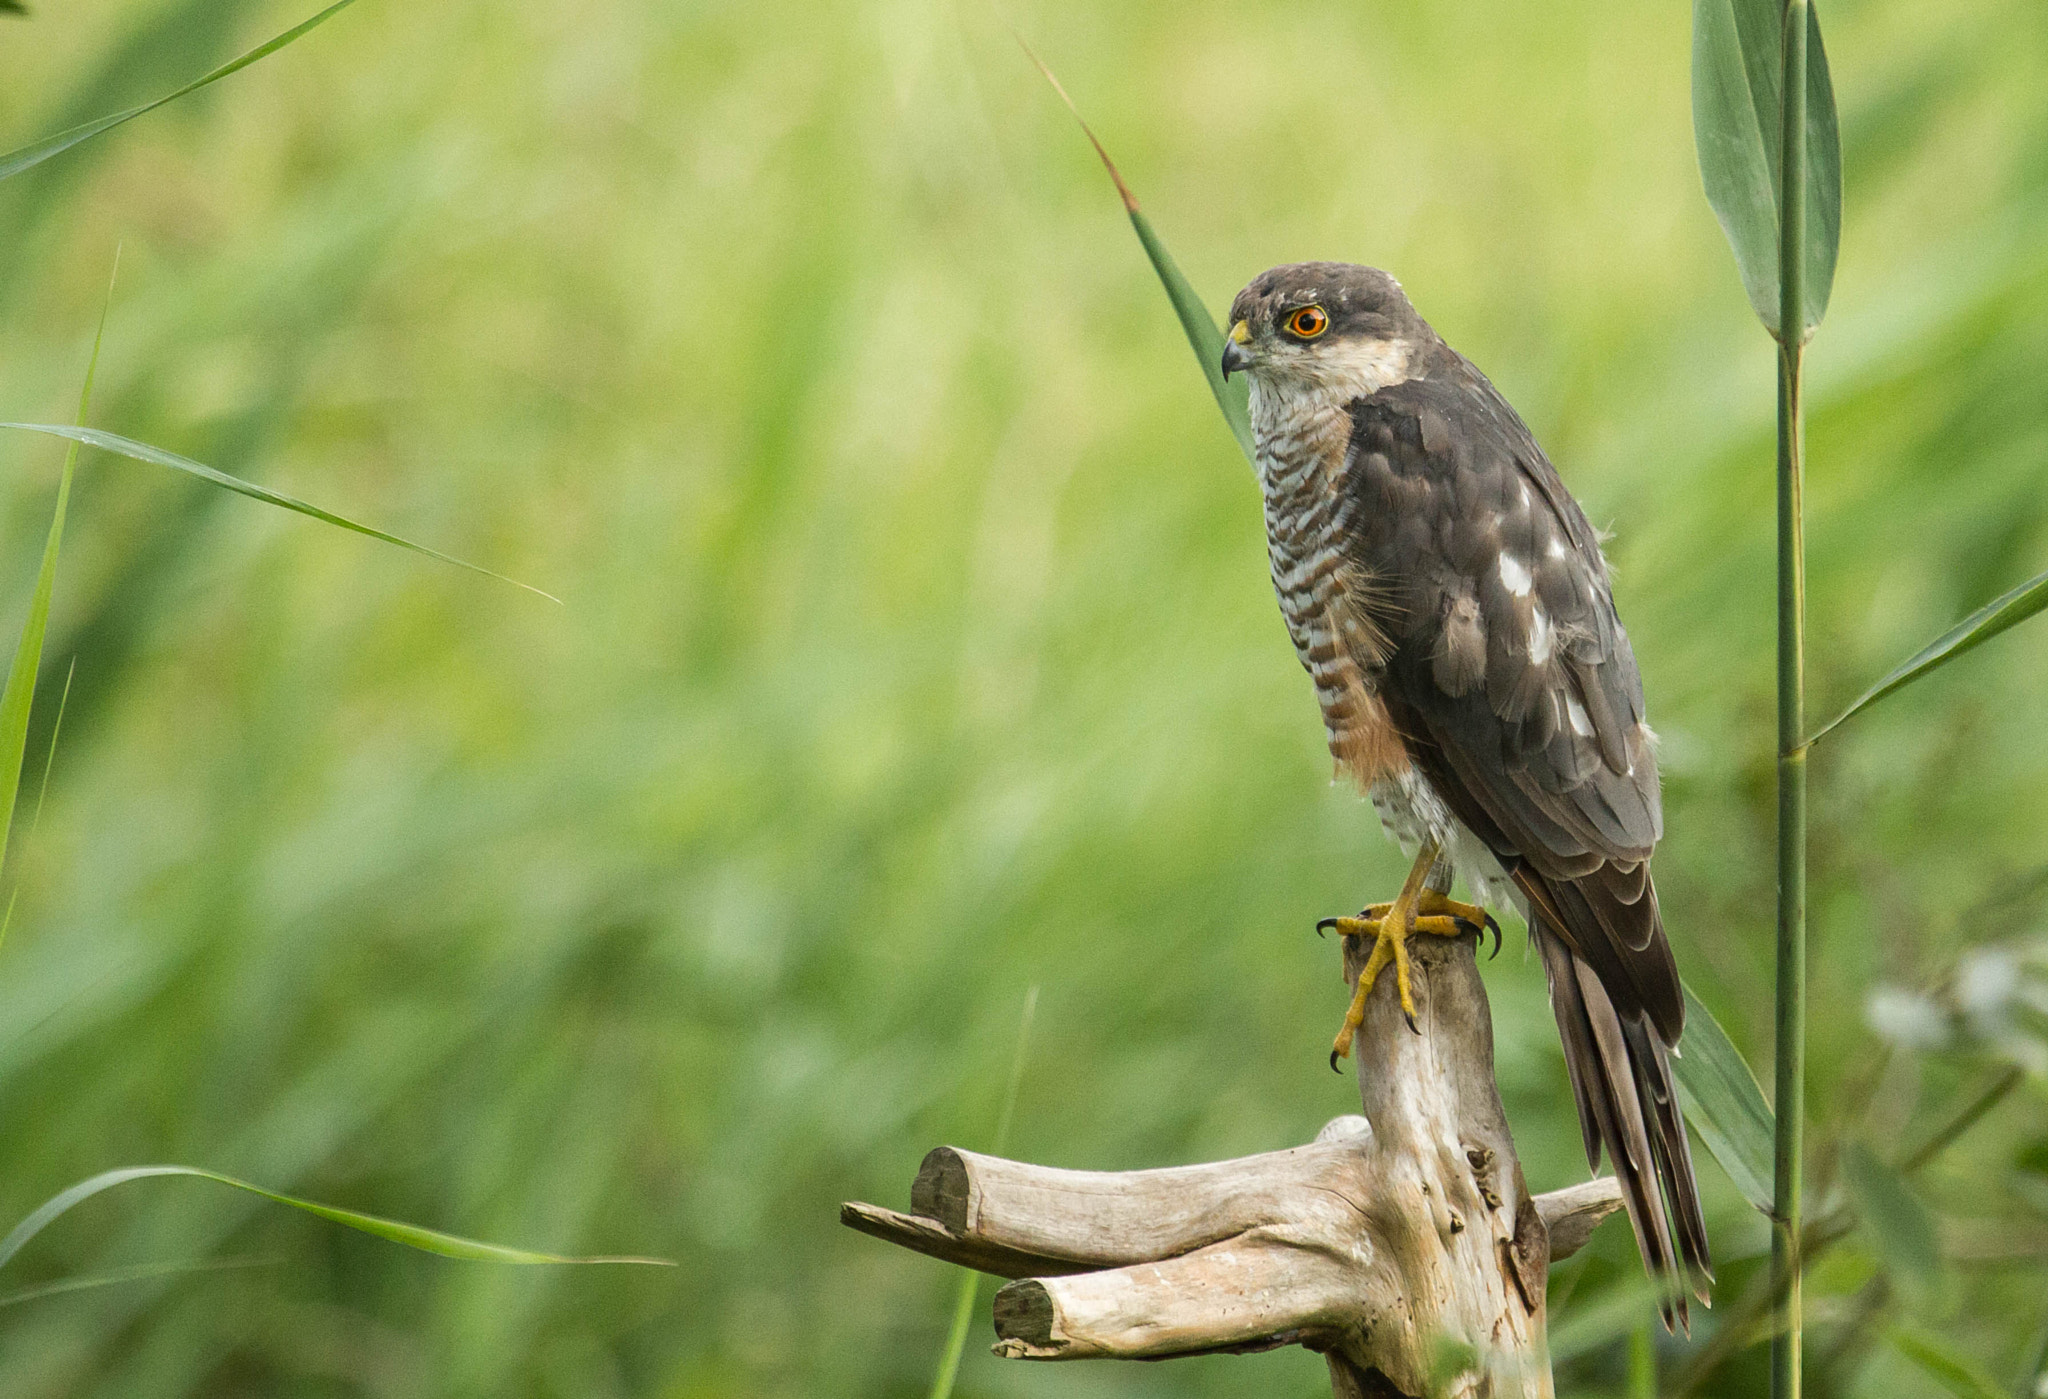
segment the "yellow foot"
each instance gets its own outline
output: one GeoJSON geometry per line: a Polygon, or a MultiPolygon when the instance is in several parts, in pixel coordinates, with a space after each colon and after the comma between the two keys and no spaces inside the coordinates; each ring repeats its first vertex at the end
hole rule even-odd
{"type": "MultiPolygon", "coordinates": [[[[1493,946],[1489,956],[1497,956],[1501,945],[1501,930],[1495,918],[1482,906],[1455,901],[1433,889],[1423,889],[1416,905],[1417,931],[1442,932],[1438,927],[1422,927],[1420,920],[1445,915],[1468,926],[1448,935],[1470,931],[1484,931],[1493,934],[1493,946]]],[[[1392,902],[1369,904],[1354,918],[1325,918],[1316,925],[1319,934],[1336,931],[1345,936],[1372,935],[1394,906],[1392,902]]]]}
{"type": "Polygon", "coordinates": [[[1348,1056],[1364,1015],[1366,1000],[1381,971],[1391,962],[1394,966],[1400,1006],[1411,1031],[1419,1033],[1412,996],[1407,938],[1416,934],[1454,937],[1492,929],[1498,953],[1499,925],[1482,907],[1455,901],[1434,890],[1404,887],[1402,895],[1391,902],[1367,906],[1358,917],[1325,919],[1317,925],[1319,932],[1333,929],[1346,938],[1372,936],[1376,942],[1360,975],[1347,1013],[1334,1042],[1330,1060],[1333,1070],[1340,1059],[1348,1056]]]}

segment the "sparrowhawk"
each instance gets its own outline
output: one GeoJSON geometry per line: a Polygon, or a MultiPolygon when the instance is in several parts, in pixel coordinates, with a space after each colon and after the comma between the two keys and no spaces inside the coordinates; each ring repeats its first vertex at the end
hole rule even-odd
{"type": "Polygon", "coordinates": [[[1611,1159],[1647,1270],[1663,1290],[1665,1322],[1683,1321],[1687,1285],[1705,1301],[1710,1255],[1668,1056],[1682,1029],[1685,1004],[1648,867],[1662,824],[1654,735],[1646,723],[1642,685],[1595,531],[1524,423],[1491,382],[1433,331],[1386,272],[1338,262],[1280,266],[1257,277],[1234,299],[1222,372],[1246,371],[1273,582],[1293,645],[1314,682],[1334,763],[1367,791],[1387,830],[1416,860],[1396,900],[1326,924],[1375,942],[1331,1058],[1347,1054],[1375,976],[1391,961],[1403,1010],[1413,1024],[1405,938],[1415,933],[1454,935],[1491,922],[1483,905],[1519,910],[1543,959],[1590,1165],[1611,1159]],[[1480,906],[1451,901],[1453,875],[1463,875],[1480,906]]]}

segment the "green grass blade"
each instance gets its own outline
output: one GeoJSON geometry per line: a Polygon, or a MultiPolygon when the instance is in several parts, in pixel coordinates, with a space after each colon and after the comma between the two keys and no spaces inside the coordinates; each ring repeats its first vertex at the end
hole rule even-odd
{"type": "Polygon", "coordinates": [[[251,498],[331,524],[512,585],[558,603],[562,600],[536,587],[434,549],[347,518],[282,493],[275,492],[163,449],[96,429],[16,422],[0,422],[0,428],[40,433],[69,439],[140,461],[166,466],[251,498]]]}
{"type": "MultiPolygon", "coordinates": [[[[973,1269],[961,1268],[953,1318],[930,1393],[930,1399],[950,1399],[964,1351],[980,1283],[980,1274],[973,1269]]],[[[1007,1087],[991,1150],[997,1156],[1005,1149],[1021,1084],[1031,1026],[1040,989],[1035,984],[1027,992],[1007,1087]]]]}
{"type": "Polygon", "coordinates": [[[297,26],[166,95],[123,111],[108,114],[0,156],[0,180],[14,176],[83,142],[218,81],[292,43],[355,1],[339,0],[297,26]]]}
{"type": "Polygon", "coordinates": [[[1937,1343],[1921,1335],[1894,1328],[1887,1335],[1896,1349],[1956,1399],[2011,1399],[2003,1390],[1968,1362],[1937,1343]]]}
{"type": "Polygon", "coordinates": [[[227,1259],[142,1264],[74,1278],[68,1278],[0,1294],[0,1309],[59,1295],[167,1276],[224,1271],[274,1265],[282,1260],[271,1258],[225,1258],[227,1259]]]}
{"type": "Polygon", "coordinates": [[[1686,986],[1686,1027],[1674,1066],[1687,1119],[1732,1182],[1753,1206],[1767,1215],[1772,1207],[1773,1190],[1774,1118],[1753,1073],[1706,1006],[1686,986]]]}
{"type": "Polygon", "coordinates": [[[1255,459],[1248,405],[1248,381],[1229,382],[1222,374],[1223,335],[1140,209],[1134,205],[1128,209],[1129,219],[1171,302],[1217,404],[1247,461],[1255,459]]]}
{"type": "MultiPolygon", "coordinates": [[[[78,443],[75,439],[67,449],[51,524],[21,637],[0,693],[0,864],[4,861],[20,785],[29,720],[39,671],[62,536],[78,455],[78,443]]],[[[112,272],[81,391],[76,432],[84,430],[113,290],[112,272]]],[[[10,897],[6,921],[0,924],[0,938],[11,921],[13,903],[10,897]]],[[[119,253],[117,248],[114,272],[118,271],[119,253]]]]}
{"type": "Polygon", "coordinates": [[[1933,1216],[1903,1177],[1860,1142],[1846,1143],[1842,1158],[1844,1178],[1857,1211],[1858,1221],[1893,1279],[1909,1297],[1925,1301],[1938,1295],[1943,1281],[1942,1264],[1933,1216]]]}
{"type": "MultiPolygon", "coordinates": [[[[1778,171],[1781,158],[1782,6],[1778,0],[1695,0],[1692,57],[1692,100],[1696,149],[1704,190],[1733,251],[1746,292],[1759,319],[1775,336],[1779,322],[1778,171]]],[[[1827,308],[1838,250],[1842,197],[1840,143],[1834,97],[1816,11],[1808,7],[1806,231],[1802,304],[1806,330],[1818,325],[1827,308]]]]}
{"type": "Polygon", "coordinates": [[[67,669],[64,686],[60,694],[58,711],[53,724],[30,830],[31,839],[38,829],[47,794],[63,720],[76,670],[76,658],[74,654],[67,669]]]}
{"type": "Polygon", "coordinates": [[[2048,571],[2012,589],[1978,609],[1886,675],[1811,735],[1807,742],[1817,741],[1856,713],[2048,608],[2048,571]]]}
{"type": "Polygon", "coordinates": [[[218,1172],[181,1165],[152,1165],[109,1170],[73,1185],[32,1212],[0,1242],[0,1268],[53,1221],[78,1204],[113,1187],[138,1179],[174,1176],[190,1177],[222,1184],[386,1240],[453,1259],[528,1265],[545,1264],[632,1264],[654,1266],[675,1266],[671,1260],[624,1256],[574,1257],[510,1248],[282,1194],[218,1172]]]}
{"type": "Polygon", "coordinates": [[[1245,381],[1229,382],[1222,374],[1223,333],[1156,233],[1108,153],[1048,65],[1017,35],[1017,41],[1074,117],[1112,179],[1139,240],[1174,309],[1217,404],[1247,461],[1255,456],[1248,408],[1248,387],[1245,381]]]}

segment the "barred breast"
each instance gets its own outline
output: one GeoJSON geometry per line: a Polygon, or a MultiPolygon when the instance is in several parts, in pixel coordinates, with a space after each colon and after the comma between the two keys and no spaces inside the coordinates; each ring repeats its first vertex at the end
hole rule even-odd
{"type": "Polygon", "coordinates": [[[1283,617],[1302,664],[1313,680],[1332,756],[1339,771],[1354,778],[1369,796],[1388,834],[1411,856],[1428,839],[1444,851],[1429,881],[1432,887],[1448,889],[1455,873],[1465,875],[1482,901],[1502,908],[1519,906],[1507,877],[1493,854],[1459,822],[1408,756],[1398,730],[1376,692],[1391,645],[1373,615],[1376,582],[1350,558],[1345,547],[1357,498],[1342,487],[1352,419],[1347,411],[1329,407],[1327,397],[1292,397],[1265,390],[1255,380],[1251,398],[1272,578],[1283,617]]]}
{"type": "Polygon", "coordinates": [[[1324,398],[1270,391],[1254,382],[1252,405],[1272,580],[1283,617],[1300,660],[1314,682],[1334,763],[1367,790],[1408,770],[1407,754],[1375,690],[1388,645],[1372,614],[1373,581],[1348,558],[1344,546],[1351,504],[1341,486],[1351,418],[1324,398]]]}

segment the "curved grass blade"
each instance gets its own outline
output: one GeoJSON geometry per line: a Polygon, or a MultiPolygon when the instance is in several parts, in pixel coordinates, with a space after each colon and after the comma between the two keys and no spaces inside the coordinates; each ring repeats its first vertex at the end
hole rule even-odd
{"type": "MultiPolygon", "coordinates": [[[[1696,149],[1705,193],[1727,237],[1752,307],[1768,331],[1777,336],[1780,316],[1778,195],[1781,156],[1782,4],[1777,0],[1695,0],[1692,57],[1692,100],[1696,149]]],[[[1839,243],[1841,200],[1840,140],[1833,93],[1816,11],[1808,6],[1806,238],[1802,300],[1805,331],[1819,325],[1828,305],[1839,243]]]]}
{"type": "Polygon", "coordinates": [[[1984,605],[1888,673],[1841,712],[1812,733],[1807,741],[1810,745],[1860,711],[2025,620],[2048,608],[2048,572],[2044,572],[1984,605]]]}
{"type": "Polygon", "coordinates": [[[2004,1390],[1966,1361],[1926,1337],[1895,1328],[1888,1333],[1888,1338],[1900,1352],[1956,1399],[2011,1399],[2004,1390]]]}
{"type": "Polygon", "coordinates": [[[1686,1028],[1674,1063],[1686,1117],[1734,1185],[1757,1210],[1769,1215],[1773,1199],[1774,1117],[1751,1070],[1711,1013],[1688,986],[1684,988],[1686,1028]]]}
{"type": "Polygon", "coordinates": [[[1188,282],[1155,231],[1112,160],[1053,72],[1014,29],[1016,40],[1073,115],[1113,181],[1140,242],[1172,304],[1216,402],[1247,460],[1255,459],[1248,407],[1248,387],[1242,382],[1231,384],[1222,374],[1223,335],[1201,299],[1188,282]]]}
{"type": "MultiPolygon", "coordinates": [[[[52,520],[24,626],[0,696],[0,865],[4,860],[19,791],[28,727],[54,586],[55,573],[80,444],[74,439],[67,449],[52,520]]],[[[119,260],[118,248],[81,392],[75,431],[84,431],[119,260]]],[[[0,920],[0,938],[11,923],[13,900],[11,894],[4,922],[0,920]]]]}
{"type": "Polygon", "coordinates": [[[116,1186],[138,1179],[173,1176],[191,1177],[216,1182],[404,1246],[454,1259],[528,1265],[547,1264],[630,1264],[652,1266],[675,1266],[672,1260],[627,1256],[567,1256],[510,1248],[282,1194],[224,1174],[200,1168],[172,1164],[131,1167],[107,1171],[73,1185],[36,1209],[0,1241],[0,1266],[4,1266],[34,1236],[75,1205],[116,1186]]]}
{"type": "Polygon", "coordinates": [[[14,176],[83,142],[233,74],[292,43],[355,1],[339,0],[302,23],[165,96],[116,113],[108,114],[0,156],[0,180],[14,176]]]}
{"type": "MultiPolygon", "coordinates": [[[[962,1268],[951,1327],[928,1399],[950,1399],[962,1358],[982,1275],[973,1269],[962,1268]]],[[[1005,1150],[1022,1079],[1028,1042],[1040,988],[1034,984],[1027,992],[1007,1087],[991,1150],[997,1156],[1005,1150]]]]}
{"type": "Polygon", "coordinates": [[[40,819],[46,801],[63,720],[68,704],[68,697],[75,677],[76,659],[74,654],[67,669],[66,676],[46,753],[46,758],[30,828],[30,838],[39,829],[40,819]]]}
{"type": "Polygon", "coordinates": [[[66,438],[140,461],[166,466],[251,498],[331,524],[512,585],[560,604],[559,598],[536,587],[434,549],[347,518],[282,493],[275,492],[168,451],[97,429],[16,422],[0,422],[0,428],[26,431],[66,438]]]}
{"type": "Polygon", "coordinates": [[[1925,1301],[1940,1294],[1943,1271],[1934,1221],[1927,1208],[1900,1173],[1882,1161],[1860,1142],[1846,1142],[1842,1159],[1845,1180],[1864,1231],[1892,1277],[1910,1297],[1925,1301]]]}
{"type": "Polygon", "coordinates": [[[0,1309],[55,1296],[166,1276],[225,1271],[274,1265],[284,1260],[273,1258],[225,1258],[227,1259],[144,1264],[78,1277],[68,1278],[0,1294],[0,1309]]]}

